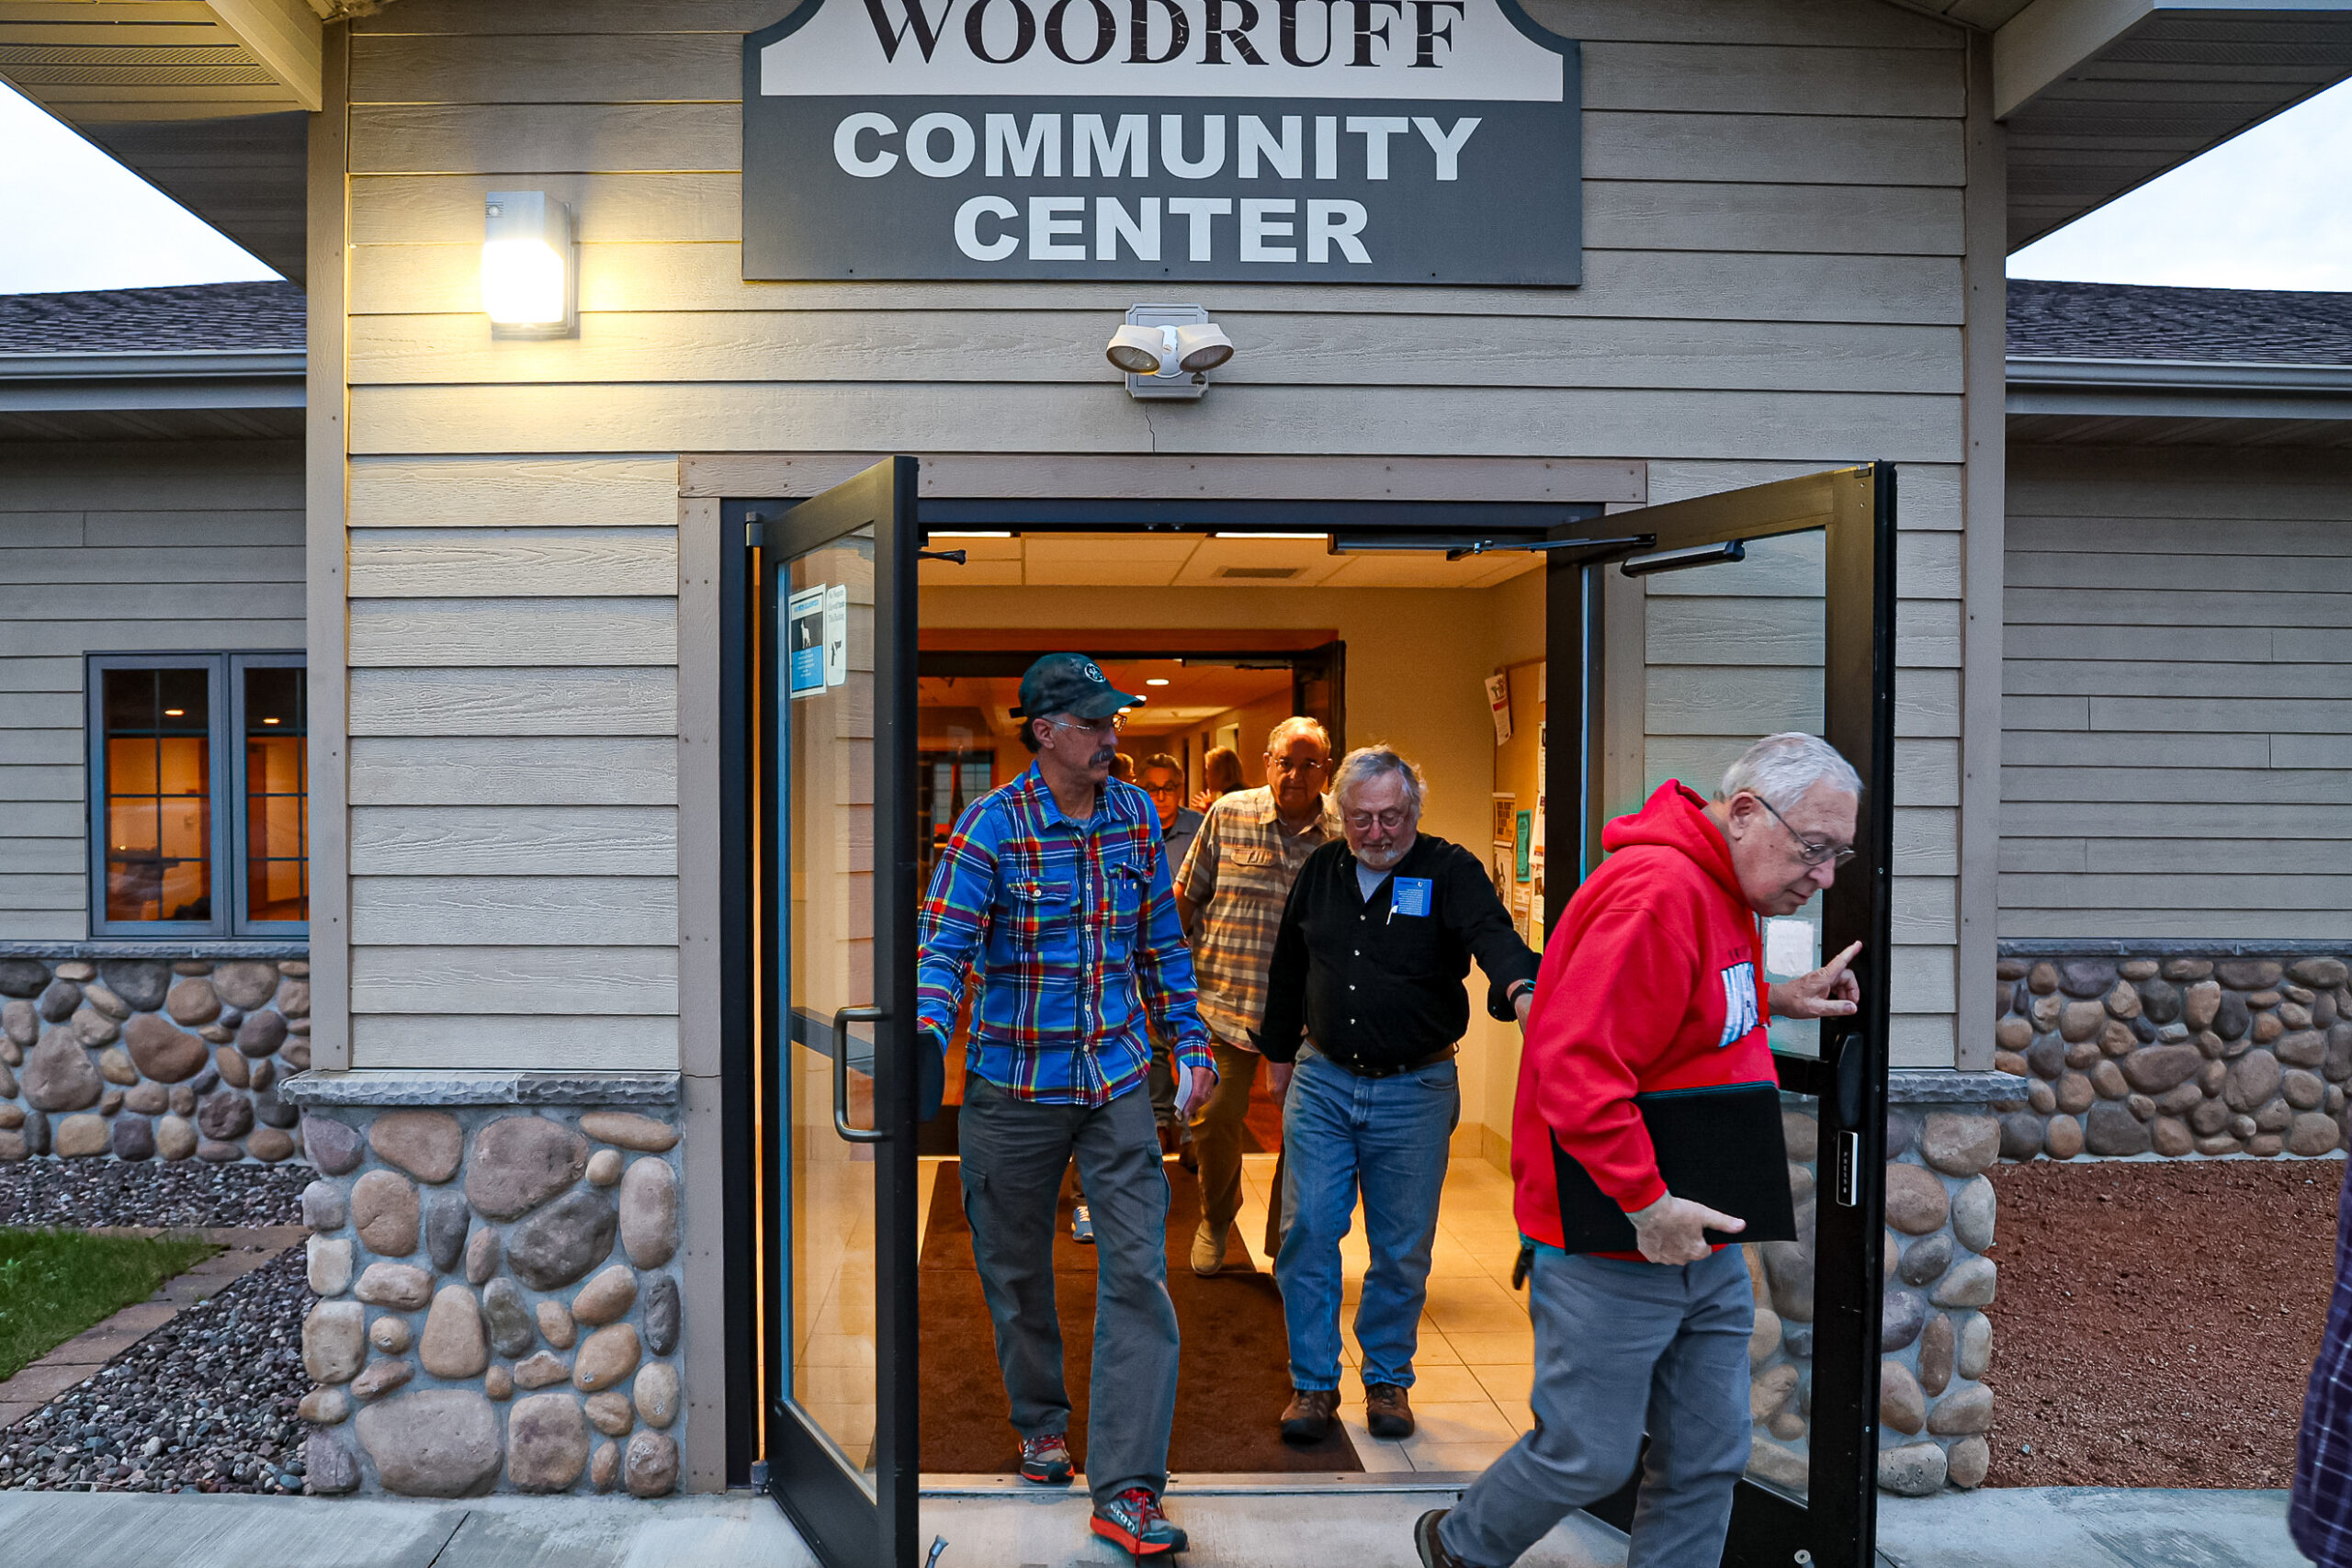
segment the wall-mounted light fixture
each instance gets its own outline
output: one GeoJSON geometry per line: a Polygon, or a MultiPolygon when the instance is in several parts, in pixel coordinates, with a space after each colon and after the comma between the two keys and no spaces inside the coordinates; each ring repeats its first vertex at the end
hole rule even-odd
{"type": "Polygon", "coordinates": [[[1204,394],[1208,371],[1230,360],[1236,349],[1229,336],[1209,318],[1204,307],[1195,304],[1144,304],[1132,307],[1106,346],[1106,357],[1125,373],[1128,395],[1140,399],[1197,400],[1204,394]]]}
{"type": "Polygon", "coordinates": [[[487,197],[481,273],[483,307],[492,324],[492,338],[547,339],[577,335],[577,253],[570,205],[551,199],[542,191],[492,191],[487,197]]]}

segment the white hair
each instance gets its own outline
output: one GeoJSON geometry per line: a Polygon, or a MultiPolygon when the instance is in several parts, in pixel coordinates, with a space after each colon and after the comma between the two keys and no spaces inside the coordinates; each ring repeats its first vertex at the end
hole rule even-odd
{"type": "Polygon", "coordinates": [[[1857,772],[1836,749],[1816,736],[1803,732],[1783,732],[1766,737],[1750,746],[1724,773],[1715,798],[1727,801],[1744,789],[1781,809],[1792,809],[1816,783],[1826,783],[1832,790],[1860,797],[1862,786],[1857,772]]]}
{"type": "Polygon", "coordinates": [[[1419,769],[1393,749],[1381,744],[1351,750],[1340,762],[1333,776],[1332,795],[1344,811],[1351,795],[1364,785],[1391,775],[1401,777],[1408,805],[1417,819],[1422,811],[1426,784],[1419,769]]]}
{"type": "Polygon", "coordinates": [[[1327,754],[1331,748],[1328,731],[1319,721],[1310,716],[1294,716],[1281,720],[1270,731],[1266,747],[1267,754],[1272,755],[1281,750],[1287,735],[1305,735],[1314,739],[1327,754]]]}

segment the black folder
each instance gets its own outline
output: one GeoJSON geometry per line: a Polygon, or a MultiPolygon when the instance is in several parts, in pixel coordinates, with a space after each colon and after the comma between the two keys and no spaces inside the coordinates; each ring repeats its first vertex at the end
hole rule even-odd
{"type": "MultiPolygon", "coordinates": [[[[1708,1230],[1705,1236],[1713,1243],[1795,1240],[1796,1230],[1778,1085],[1767,1082],[1639,1094],[1633,1100],[1650,1134],[1661,1177],[1672,1194],[1743,1219],[1747,1228],[1735,1235],[1708,1230]]],[[[1554,1139],[1554,1155],[1566,1252],[1639,1252],[1634,1227],[1577,1158],[1554,1139]]]]}

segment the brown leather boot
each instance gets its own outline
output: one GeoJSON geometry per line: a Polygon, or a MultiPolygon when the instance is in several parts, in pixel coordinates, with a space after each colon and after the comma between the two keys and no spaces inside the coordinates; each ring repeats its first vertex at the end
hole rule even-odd
{"type": "Polygon", "coordinates": [[[1340,1399],[1339,1391],[1297,1389],[1283,1414],[1281,1421],[1281,1435],[1285,1441],[1304,1445],[1316,1443],[1327,1436],[1335,1419],[1340,1399]]]}
{"type": "Polygon", "coordinates": [[[1400,1439],[1413,1436],[1415,1423],[1406,1388],[1396,1384],[1380,1383],[1366,1385],[1367,1429],[1375,1438],[1400,1439]]]}

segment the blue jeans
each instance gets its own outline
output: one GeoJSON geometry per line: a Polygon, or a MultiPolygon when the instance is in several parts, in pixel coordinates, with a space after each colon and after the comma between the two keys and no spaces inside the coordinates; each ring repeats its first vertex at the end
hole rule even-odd
{"type": "Polygon", "coordinates": [[[1409,1386],[1452,1132],[1459,1120],[1457,1069],[1453,1059],[1386,1078],[1361,1078],[1310,1050],[1301,1053],[1284,1107],[1285,1187],[1283,1237],[1274,1269],[1284,1304],[1293,1385],[1303,1390],[1338,1389],[1341,1361],[1339,1319],[1343,1284],[1339,1246],[1349,1232],[1360,1191],[1363,1202],[1370,1258],[1354,1322],[1364,1383],[1409,1386]]]}

